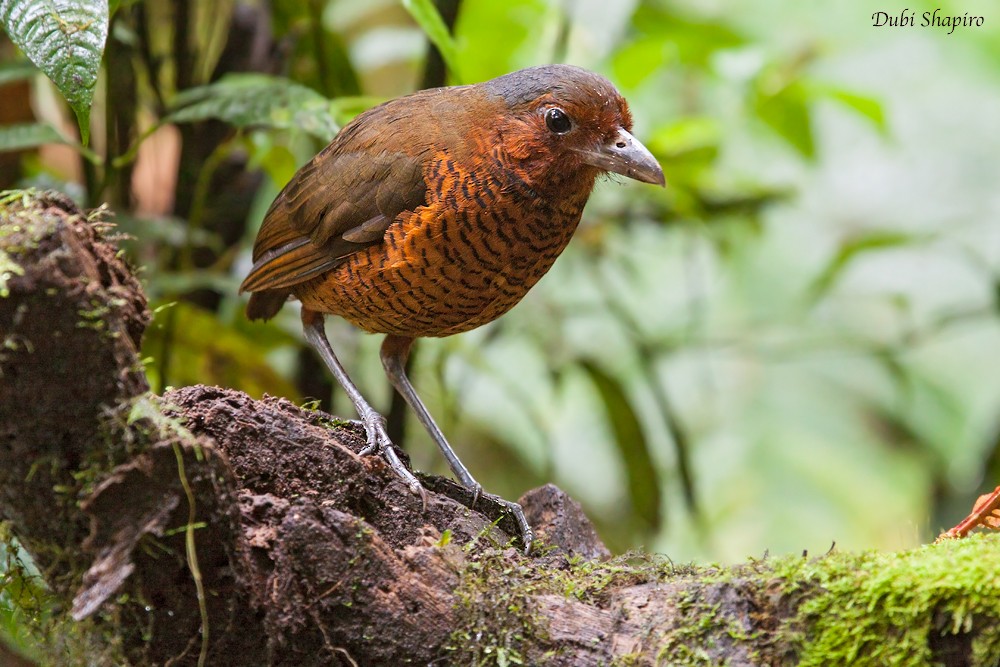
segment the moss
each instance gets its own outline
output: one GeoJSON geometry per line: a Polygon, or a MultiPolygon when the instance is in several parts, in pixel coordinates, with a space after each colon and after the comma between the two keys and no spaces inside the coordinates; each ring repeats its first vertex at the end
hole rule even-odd
{"type": "Polygon", "coordinates": [[[694,569],[683,576],[697,580],[697,585],[678,598],[677,607],[683,621],[660,636],[657,664],[684,665],[715,665],[712,649],[720,642],[743,644],[754,664],[796,664],[804,667],[836,664],[877,667],[882,665],[919,666],[939,664],[949,644],[971,643],[971,666],[997,665],[1000,654],[1000,570],[996,566],[1000,552],[1000,535],[980,535],[966,540],[952,541],[901,552],[832,553],[817,558],[795,557],[761,560],[728,569],[694,569]],[[732,613],[706,601],[708,589],[721,585],[736,586],[755,603],[754,628],[749,633],[732,613]],[[780,646],[785,659],[769,654],[780,646]]]}
{"type": "MultiPolygon", "coordinates": [[[[700,647],[715,647],[719,636],[728,637],[730,641],[750,642],[758,638],[746,632],[735,618],[720,613],[720,605],[702,601],[701,594],[706,587],[738,578],[731,570],[677,564],[662,556],[633,552],[604,561],[573,559],[559,563],[559,556],[524,561],[512,558],[498,548],[480,553],[470,560],[456,593],[458,622],[449,642],[450,660],[456,664],[489,665],[529,664],[542,665],[557,655],[551,652],[542,655],[528,654],[528,646],[537,651],[546,645],[547,619],[533,611],[531,598],[541,594],[555,594],[605,608],[614,590],[647,583],[689,580],[698,583],[680,595],[676,603],[681,620],[675,626],[660,628],[647,644],[658,652],[657,665],[715,665],[712,653],[700,647]]],[[[649,664],[649,654],[640,652],[615,656],[609,664],[614,667],[649,664]]]]}
{"type": "Polygon", "coordinates": [[[700,571],[691,565],[677,566],[666,557],[638,552],[629,552],[605,561],[589,561],[575,558],[570,560],[568,569],[553,574],[554,581],[562,587],[561,593],[587,603],[601,603],[609,587],[618,588],[656,581],[663,581],[700,571]]]}
{"type": "MultiPolygon", "coordinates": [[[[550,592],[550,587],[534,562],[509,557],[500,549],[486,549],[471,553],[456,593],[459,621],[445,649],[450,652],[448,663],[475,665],[513,665],[528,664],[525,647],[545,638],[544,620],[531,611],[531,598],[539,593],[550,592]]],[[[530,664],[544,664],[544,657],[540,660],[532,660],[530,664]]]]}
{"type": "MultiPolygon", "coordinates": [[[[449,644],[450,658],[457,664],[493,665],[529,663],[542,665],[553,655],[527,655],[527,648],[545,646],[546,622],[532,612],[531,597],[541,594],[556,594],[604,607],[614,589],[655,581],[678,583],[677,620],[659,627],[646,643],[660,665],[716,665],[737,646],[752,664],[919,666],[939,664],[947,650],[965,642],[971,649],[971,666],[997,665],[1000,654],[1000,568],[995,567],[1000,553],[1000,535],[983,535],[897,553],[834,553],[812,558],[798,556],[756,560],[733,568],[676,566],[665,558],[631,553],[605,562],[571,561],[556,568],[553,557],[523,562],[493,548],[471,559],[456,593],[458,622],[449,644]]],[[[615,656],[613,665],[648,664],[649,653],[615,656]]]]}
{"type": "Polygon", "coordinates": [[[786,558],[773,563],[774,575],[784,581],[785,596],[799,597],[796,615],[781,630],[798,649],[799,665],[851,664],[856,665],[930,665],[936,660],[931,646],[942,637],[972,634],[972,665],[996,665],[1000,651],[1000,638],[995,627],[1000,619],[1000,535],[977,535],[965,540],[957,540],[897,553],[834,553],[818,559],[786,558]],[[988,622],[993,630],[979,631],[988,622]]]}
{"type": "Polygon", "coordinates": [[[0,191],[0,298],[7,298],[9,294],[8,282],[14,277],[24,275],[24,268],[14,259],[37,245],[39,238],[35,235],[30,237],[26,235],[26,230],[34,229],[31,222],[37,213],[34,209],[33,193],[29,191],[0,191]]]}
{"type": "Polygon", "coordinates": [[[80,318],[76,327],[93,329],[97,331],[104,331],[108,329],[107,320],[119,310],[127,305],[126,300],[119,298],[108,298],[102,294],[102,298],[90,298],[89,306],[78,310],[77,314],[80,318]]]}
{"type": "Polygon", "coordinates": [[[62,613],[58,599],[44,583],[43,578],[28,555],[14,537],[8,523],[0,523],[0,637],[20,652],[42,665],[62,665],[74,667],[129,664],[123,656],[119,639],[109,632],[98,630],[93,620],[77,622],[62,613]]]}
{"type": "MultiPolygon", "coordinates": [[[[547,642],[547,619],[535,610],[532,600],[536,595],[549,594],[560,595],[590,604],[602,604],[609,589],[671,578],[682,572],[692,572],[691,568],[677,568],[666,558],[637,553],[630,553],[602,562],[577,559],[566,560],[556,556],[525,560],[511,556],[512,549],[480,546],[488,535],[484,534],[465,548],[470,555],[456,594],[458,621],[447,645],[449,664],[491,665],[544,664],[557,655],[544,649],[547,642]]],[[[645,664],[641,654],[617,656],[612,665],[645,664]]],[[[536,550],[545,553],[545,545],[536,545],[536,550]]]]}
{"type": "Polygon", "coordinates": [[[15,276],[19,276],[24,274],[24,270],[18,263],[14,261],[6,251],[0,248],[0,298],[7,298],[9,295],[8,281],[15,276]]]}
{"type": "Polygon", "coordinates": [[[49,236],[65,217],[65,213],[61,214],[46,214],[45,209],[48,202],[47,198],[59,198],[58,193],[29,190],[0,191],[0,245],[8,254],[8,259],[25,255],[38,248],[41,241],[49,236]]]}
{"type": "Polygon", "coordinates": [[[715,647],[714,636],[721,625],[729,626],[730,622],[720,616],[720,605],[707,603],[700,600],[693,590],[681,596],[677,603],[677,608],[682,621],[675,627],[664,630],[657,643],[659,647],[656,657],[656,664],[668,664],[678,666],[709,667],[715,663],[708,649],[715,647]]]}

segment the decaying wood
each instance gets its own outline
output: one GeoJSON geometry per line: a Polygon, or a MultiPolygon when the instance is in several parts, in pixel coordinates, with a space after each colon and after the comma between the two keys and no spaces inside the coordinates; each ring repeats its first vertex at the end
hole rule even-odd
{"type": "MultiPolygon", "coordinates": [[[[799,582],[788,588],[762,566],[697,571],[644,557],[613,561],[577,504],[552,485],[531,491],[521,499],[544,547],[526,558],[511,543],[512,526],[485,501],[470,510],[470,494],[447,479],[423,478],[431,492],[425,508],[377,457],[361,457],[362,435],[353,426],[278,398],[255,400],[233,389],[197,386],[149,396],[137,350],[149,316],[139,284],[102,231],[59,197],[9,205],[0,239],[0,512],[41,569],[53,593],[76,619],[88,618],[133,664],[290,665],[521,664],[574,665],[644,664],[796,664],[804,640],[795,614],[811,590],[799,582]]],[[[969,664],[977,634],[996,633],[996,620],[981,615],[955,631],[951,617],[936,619],[929,654],[950,665],[969,664]]]]}

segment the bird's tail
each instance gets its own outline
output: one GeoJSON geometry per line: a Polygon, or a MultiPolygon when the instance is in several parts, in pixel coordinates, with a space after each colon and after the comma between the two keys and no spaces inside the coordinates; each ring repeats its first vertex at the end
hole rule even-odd
{"type": "Polygon", "coordinates": [[[260,319],[267,320],[272,318],[279,311],[290,295],[290,290],[267,290],[251,293],[249,301],[246,310],[247,317],[251,320],[256,320],[260,319]]]}

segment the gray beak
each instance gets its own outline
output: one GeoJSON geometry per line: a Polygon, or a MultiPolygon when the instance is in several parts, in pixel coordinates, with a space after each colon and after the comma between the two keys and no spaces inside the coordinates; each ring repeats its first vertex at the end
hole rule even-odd
{"type": "Polygon", "coordinates": [[[619,128],[613,139],[596,150],[581,151],[584,162],[605,171],[612,172],[640,181],[656,185],[665,186],[665,177],[661,167],[655,158],[645,146],[623,128],[619,128]]]}

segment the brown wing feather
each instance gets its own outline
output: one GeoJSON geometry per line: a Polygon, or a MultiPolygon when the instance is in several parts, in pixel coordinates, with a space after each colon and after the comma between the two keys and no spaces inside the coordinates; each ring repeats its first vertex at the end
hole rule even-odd
{"type": "Polygon", "coordinates": [[[346,257],[362,248],[382,241],[385,231],[400,212],[413,209],[425,202],[425,187],[419,163],[412,157],[399,153],[374,156],[353,153],[344,155],[321,154],[295,176],[268,211],[254,246],[254,266],[241,286],[241,292],[288,288],[335,267],[346,257]]]}
{"type": "Polygon", "coordinates": [[[296,285],[334,268],[353,253],[384,241],[386,231],[403,211],[411,211],[427,202],[427,188],[423,174],[424,163],[444,142],[455,143],[461,128],[438,119],[456,115],[448,110],[468,108],[468,100],[457,99],[471,91],[470,86],[419,93],[387,103],[366,112],[345,127],[329,146],[298,171],[272,204],[266,215],[253,248],[254,265],[239,290],[258,293],[248,308],[250,318],[272,317],[296,285]]]}

